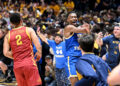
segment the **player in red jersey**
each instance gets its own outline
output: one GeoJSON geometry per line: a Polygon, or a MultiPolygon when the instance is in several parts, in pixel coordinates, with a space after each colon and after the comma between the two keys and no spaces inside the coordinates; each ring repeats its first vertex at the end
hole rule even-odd
{"type": "Polygon", "coordinates": [[[5,56],[13,59],[14,65],[14,71],[15,75],[18,85],[19,86],[40,86],[42,83],[41,79],[39,75],[36,63],[34,59],[33,51],[32,46],[32,41],[36,47],[37,51],[36,55],[38,59],[39,60],[41,56],[41,47],[39,43],[39,41],[33,29],[26,27],[22,26],[22,20],[19,13],[13,13],[12,15],[11,13],[10,20],[11,23],[15,28],[8,32],[9,33],[5,36],[4,43],[4,49],[3,51],[5,56]]]}

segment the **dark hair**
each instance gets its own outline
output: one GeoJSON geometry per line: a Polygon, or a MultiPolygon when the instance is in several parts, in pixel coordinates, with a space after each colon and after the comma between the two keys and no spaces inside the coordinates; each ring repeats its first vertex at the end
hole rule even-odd
{"type": "Polygon", "coordinates": [[[67,20],[69,15],[73,13],[77,14],[76,15],[78,14],[74,11],[71,11],[67,13],[65,19],[66,21],[65,26],[69,24],[67,20]]]}
{"type": "Polygon", "coordinates": [[[92,33],[98,33],[102,30],[101,29],[99,25],[97,25],[93,26],[93,28],[91,30],[92,33]]]}
{"type": "Polygon", "coordinates": [[[112,34],[113,32],[114,27],[112,26],[113,25],[109,26],[108,25],[103,29],[107,31],[105,32],[108,32],[108,34],[112,34]]]}
{"type": "Polygon", "coordinates": [[[4,29],[8,27],[6,27],[7,23],[6,20],[2,19],[1,18],[0,22],[1,20],[0,29],[4,29]]]}
{"type": "Polygon", "coordinates": [[[58,36],[61,38],[62,38],[64,37],[60,34],[55,34],[55,37],[58,36]]]}
{"type": "Polygon", "coordinates": [[[12,13],[10,16],[10,22],[15,25],[19,25],[21,20],[21,17],[19,13],[12,13]]]}
{"type": "Polygon", "coordinates": [[[83,51],[88,52],[92,52],[93,50],[95,37],[94,34],[88,35],[86,34],[82,36],[78,39],[78,42],[83,51]]]}
{"type": "Polygon", "coordinates": [[[1,21],[2,21],[1,25],[3,26],[7,24],[6,20],[2,19],[1,21]]]}

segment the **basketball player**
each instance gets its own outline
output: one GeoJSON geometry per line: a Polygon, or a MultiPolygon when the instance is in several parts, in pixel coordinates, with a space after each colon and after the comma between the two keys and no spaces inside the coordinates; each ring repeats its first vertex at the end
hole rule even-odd
{"type": "Polygon", "coordinates": [[[82,55],[80,49],[79,50],[79,45],[77,39],[78,39],[77,34],[78,33],[88,33],[89,31],[89,26],[88,24],[84,24],[78,27],[76,27],[77,25],[77,20],[78,22],[77,15],[73,10],[72,12],[68,13],[67,18],[68,25],[65,27],[64,32],[65,39],[66,51],[66,56],[68,60],[68,69],[69,71],[68,76],[70,79],[72,86],[74,86],[75,82],[78,80],[76,72],[75,64],[79,57],[82,55]]]}
{"type": "Polygon", "coordinates": [[[40,60],[41,54],[41,47],[39,43],[39,41],[33,29],[26,27],[22,26],[22,21],[21,17],[19,13],[14,13],[10,15],[10,20],[11,24],[16,28],[14,28],[10,31],[9,32],[5,37],[4,42],[4,49],[3,51],[5,56],[10,58],[13,59],[14,65],[14,71],[15,75],[18,85],[19,86],[40,86],[42,84],[41,79],[39,75],[37,66],[35,61],[34,60],[32,45],[32,41],[33,42],[37,49],[37,53],[36,54],[37,58],[39,58],[40,60]]]}

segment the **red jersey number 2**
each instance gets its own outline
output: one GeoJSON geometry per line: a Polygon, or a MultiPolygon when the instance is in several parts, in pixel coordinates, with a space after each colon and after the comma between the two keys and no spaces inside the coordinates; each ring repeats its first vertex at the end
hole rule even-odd
{"type": "Polygon", "coordinates": [[[21,36],[22,35],[16,35],[17,42],[16,40],[16,42],[18,46],[21,45],[22,45],[21,36]]]}

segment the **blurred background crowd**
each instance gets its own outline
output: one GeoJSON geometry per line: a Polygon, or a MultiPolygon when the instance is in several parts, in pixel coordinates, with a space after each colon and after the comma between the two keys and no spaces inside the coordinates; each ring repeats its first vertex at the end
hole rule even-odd
{"type": "Polygon", "coordinates": [[[0,19],[3,19],[7,21],[8,28],[10,29],[9,16],[10,13],[16,12],[20,12],[24,22],[24,25],[31,27],[32,27],[35,29],[39,26],[43,28],[40,28],[44,30],[49,30],[48,28],[52,26],[52,29],[58,29],[59,26],[59,29],[63,29],[66,23],[66,14],[71,11],[74,10],[75,10],[78,15],[78,23],[79,25],[84,23],[85,22],[90,23],[92,27],[96,25],[100,26],[104,26],[101,28],[104,28],[109,25],[111,25],[116,22],[119,22],[120,20],[120,1],[118,0],[0,0],[0,19]]]}
{"type": "MultiPolygon", "coordinates": [[[[78,16],[78,20],[77,22],[78,26],[83,24],[86,23],[90,24],[91,30],[91,32],[96,33],[103,32],[104,35],[109,34],[111,34],[113,30],[113,28],[115,24],[120,22],[120,0],[0,0],[0,28],[3,29],[7,28],[5,29],[11,30],[12,28],[9,17],[10,14],[15,12],[19,12],[23,19],[23,25],[29,27],[33,28],[36,32],[39,28],[42,34],[43,33],[46,37],[47,38],[53,40],[56,33],[59,34],[63,35],[63,31],[66,24],[67,24],[66,20],[66,16],[68,13],[69,12],[74,10],[77,14],[78,16]]],[[[54,69],[51,61],[53,54],[51,50],[49,52],[49,46],[43,42],[41,43],[43,48],[42,51],[42,61],[39,62],[40,66],[39,68],[42,80],[45,76],[49,76],[49,74],[52,78],[50,82],[54,80],[54,69]],[[47,62],[48,61],[48,67],[49,65],[51,69],[45,66],[47,62]],[[48,59],[50,59],[50,61],[49,62],[48,59]],[[45,71],[46,69],[47,71],[46,73],[45,71]],[[48,73],[49,70],[50,73],[48,73]]],[[[97,52],[95,49],[95,53],[100,56],[104,55],[107,52],[100,51],[99,47],[95,47],[97,48],[97,52]]]]}

